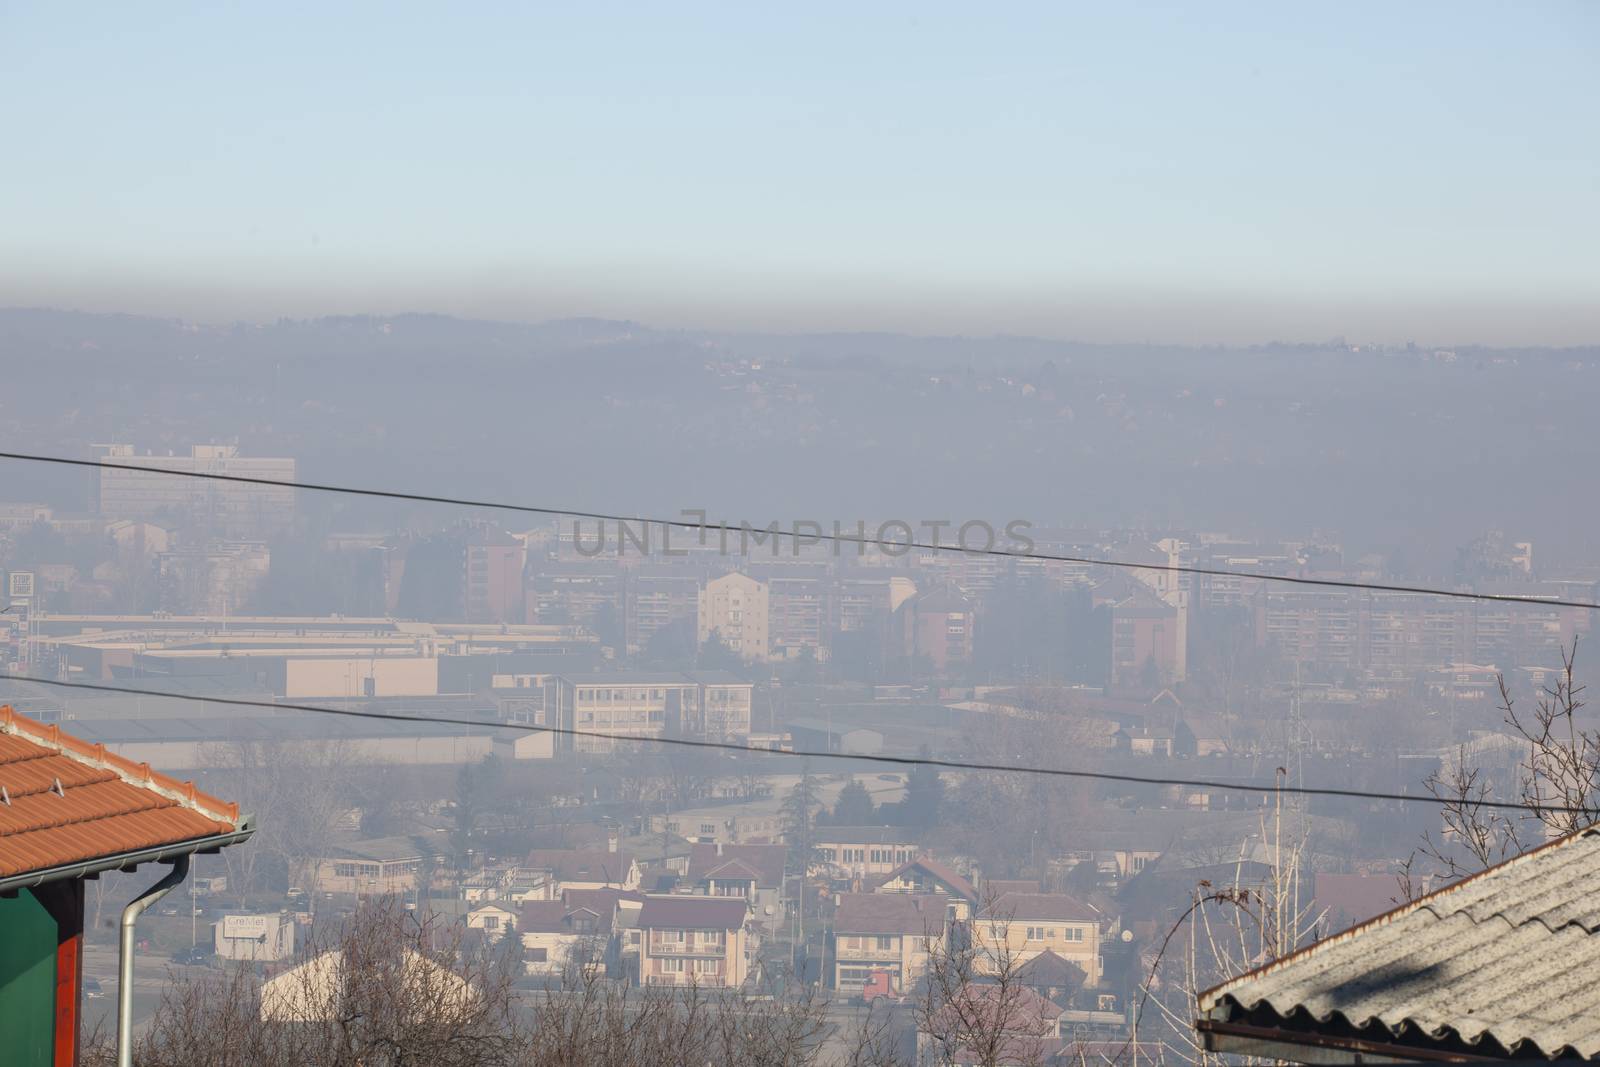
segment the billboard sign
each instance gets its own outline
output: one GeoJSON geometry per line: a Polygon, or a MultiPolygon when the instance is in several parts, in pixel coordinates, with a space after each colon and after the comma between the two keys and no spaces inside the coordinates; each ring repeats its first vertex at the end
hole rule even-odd
{"type": "Polygon", "coordinates": [[[268,915],[228,915],[223,918],[223,937],[235,939],[261,939],[266,936],[268,927],[268,915]]]}

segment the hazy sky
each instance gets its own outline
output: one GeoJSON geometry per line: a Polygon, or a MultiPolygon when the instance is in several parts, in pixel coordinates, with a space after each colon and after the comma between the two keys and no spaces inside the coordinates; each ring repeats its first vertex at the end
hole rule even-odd
{"type": "Polygon", "coordinates": [[[1255,340],[1273,337],[1600,342],[1600,5],[1463,3],[898,5],[480,4],[17,4],[0,0],[0,302],[144,311],[208,320],[363,311],[432,310],[525,319],[577,314],[633,317],[661,325],[1033,333],[1094,339],[1255,340]]]}

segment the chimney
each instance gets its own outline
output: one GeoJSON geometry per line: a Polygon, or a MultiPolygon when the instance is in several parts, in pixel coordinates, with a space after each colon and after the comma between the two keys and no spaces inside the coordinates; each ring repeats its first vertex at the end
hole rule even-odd
{"type": "Polygon", "coordinates": [[[608,830],[607,843],[607,849],[608,853],[618,853],[620,844],[619,833],[616,829],[608,830]]]}
{"type": "Polygon", "coordinates": [[[720,858],[723,854],[723,844],[720,840],[715,843],[715,855],[720,858]]]}

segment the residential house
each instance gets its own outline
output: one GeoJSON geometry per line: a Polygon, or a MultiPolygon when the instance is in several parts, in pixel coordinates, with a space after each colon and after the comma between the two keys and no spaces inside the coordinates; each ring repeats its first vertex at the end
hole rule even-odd
{"type": "Polygon", "coordinates": [[[1005,988],[993,983],[969,983],[957,990],[955,999],[921,1021],[917,1036],[918,1062],[953,1067],[1029,1067],[1058,1062],[1077,1063],[1077,1059],[1057,1059],[1065,1046],[1059,1036],[1060,1008],[1027,986],[1013,985],[1005,988]],[[1000,1036],[995,1047],[972,1047],[966,1039],[975,1033],[1000,1036]]]}
{"type": "Polygon", "coordinates": [[[559,900],[570,890],[611,888],[635,891],[640,885],[641,867],[629,853],[598,850],[561,849],[540,849],[531,851],[516,872],[516,882],[525,889],[517,895],[520,900],[559,900]]]}
{"type": "Polygon", "coordinates": [[[814,859],[818,862],[829,864],[845,877],[863,878],[888,875],[917,856],[920,849],[911,830],[900,827],[864,827],[818,826],[815,831],[814,859]]]}
{"type": "Polygon", "coordinates": [[[971,926],[977,969],[986,974],[998,970],[1008,956],[1013,963],[1025,963],[1049,950],[1084,970],[1086,986],[1095,987],[1102,978],[1100,911],[1071,895],[1007,893],[985,904],[971,926]]]}
{"type": "Polygon", "coordinates": [[[990,899],[1008,893],[1036,894],[1044,891],[1038,879],[984,879],[983,884],[983,893],[985,897],[990,899]]]}
{"type": "Polygon", "coordinates": [[[751,907],[751,920],[770,930],[781,928],[787,920],[784,897],[784,887],[787,846],[779,844],[757,844],[731,845],[701,843],[691,846],[690,863],[686,879],[693,893],[710,896],[743,897],[751,907]]]}
{"type": "Polygon", "coordinates": [[[748,906],[744,899],[674,895],[646,897],[638,920],[640,932],[639,984],[650,986],[694,985],[737,988],[745,983],[753,947],[747,930],[748,906]]]}
{"type": "Polygon", "coordinates": [[[508,907],[490,903],[479,905],[466,913],[466,924],[468,928],[482,931],[486,941],[495,943],[515,928],[517,912],[508,907]]]}
{"type": "Polygon", "coordinates": [[[567,891],[562,898],[570,910],[586,909],[597,915],[611,929],[611,937],[606,949],[606,962],[608,973],[618,975],[637,973],[640,937],[637,921],[647,894],[604,887],[603,889],[576,889],[567,891]]]}
{"type": "MultiPolygon", "coordinates": [[[[314,957],[267,980],[260,989],[259,1015],[262,1022],[299,1024],[337,1021],[345,1007],[348,988],[344,952],[336,949],[314,957]]],[[[425,1010],[431,1015],[463,1013],[468,1009],[474,992],[466,979],[413,949],[399,948],[399,974],[414,1010],[425,1010]]]]}
{"type": "Polygon", "coordinates": [[[1553,841],[1200,993],[1195,1027],[1207,1050],[1290,1062],[1332,1064],[1465,1060],[1600,1061],[1600,931],[1593,888],[1600,882],[1600,827],[1590,827],[1553,841]]]}
{"type": "Polygon", "coordinates": [[[601,903],[570,903],[559,900],[526,902],[517,916],[516,929],[523,945],[525,970],[531,976],[560,976],[573,964],[588,967],[603,966],[606,959],[614,908],[608,909],[601,903]]]}
{"type": "Polygon", "coordinates": [[[843,993],[858,994],[873,973],[887,973],[892,988],[903,993],[914,988],[927,971],[929,955],[942,947],[947,931],[947,900],[943,895],[898,893],[840,894],[833,917],[833,963],[830,976],[833,988],[843,993]]]}
{"type": "Polygon", "coordinates": [[[482,904],[500,899],[512,887],[516,868],[507,866],[485,867],[461,882],[462,901],[472,904],[482,904]]]}
{"type": "Polygon", "coordinates": [[[7,1067],[74,1067],[78,1061],[81,1023],[85,882],[106,871],[129,871],[160,860],[172,865],[162,880],[169,889],[186,877],[191,856],[243,842],[255,829],[233,804],[197,791],[192,783],[176,780],[23,716],[0,706],[0,863],[0,1048],[7,1067]]]}
{"type": "Polygon", "coordinates": [[[782,799],[777,797],[762,797],[741,803],[686,809],[654,818],[653,829],[666,831],[694,842],[735,844],[772,842],[780,837],[785,822],[781,811],[782,799]]]}
{"type": "Polygon", "coordinates": [[[317,860],[314,881],[315,890],[319,892],[362,895],[404,893],[418,888],[419,872],[439,861],[438,850],[424,838],[408,836],[390,836],[344,842],[330,847],[325,855],[317,860]]]}
{"type": "Polygon", "coordinates": [[[889,873],[874,889],[874,893],[938,894],[947,900],[946,918],[952,922],[966,922],[979,904],[979,893],[971,881],[953,869],[929,856],[921,856],[902,865],[889,873]]]}
{"type": "Polygon", "coordinates": [[[1018,981],[1064,1009],[1070,1006],[1072,1000],[1085,983],[1087,977],[1082,967],[1049,949],[1023,963],[1017,970],[1018,981]]]}

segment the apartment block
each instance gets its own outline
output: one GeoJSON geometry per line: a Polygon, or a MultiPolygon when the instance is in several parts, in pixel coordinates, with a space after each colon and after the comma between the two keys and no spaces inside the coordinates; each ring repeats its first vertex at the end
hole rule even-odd
{"type": "Polygon", "coordinates": [[[104,519],[147,519],[177,524],[196,529],[205,536],[225,538],[259,537],[286,529],[293,523],[296,499],[294,488],[176,476],[187,473],[222,475],[286,482],[296,478],[296,461],[291,458],[243,457],[233,445],[194,445],[188,455],[139,455],[131,444],[96,445],[102,465],[99,472],[99,511],[104,519]],[[134,465],[170,473],[116,468],[117,464],[134,465]]]}
{"type": "Polygon", "coordinates": [[[715,638],[741,659],[759,662],[767,660],[770,654],[768,631],[769,598],[766,584],[740,572],[732,572],[707,582],[698,592],[697,639],[701,646],[715,638]]]}
{"type": "MultiPolygon", "coordinates": [[[[592,675],[562,676],[558,685],[562,724],[574,729],[635,737],[658,737],[670,734],[724,738],[746,736],[750,733],[754,685],[725,672],[706,671],[689,674],[670,672],[616,672],[592,675]]],[[[578,736],[572,740],[577,750],[588,752],[611,751],[615,744],[613,740],[578,736]]]]}

